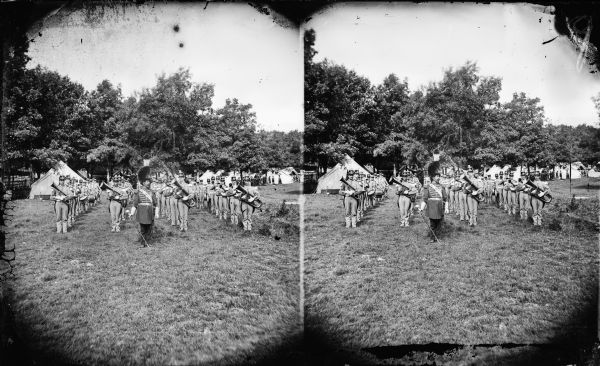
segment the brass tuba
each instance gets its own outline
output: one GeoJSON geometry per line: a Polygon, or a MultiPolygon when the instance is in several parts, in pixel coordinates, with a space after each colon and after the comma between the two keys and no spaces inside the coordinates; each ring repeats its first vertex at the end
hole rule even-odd
{"type": "Polygon", "coordinates": [[[545,203],[550,203],[552,200],[552,196],[548,193],[546,193],[540,197],[538,194],[543,191],[534,183],[530,180],[529,179],[524,183],[532,188],[532,189],[530,193],[531,196],[536,198],[540,200],[545,203]]]}
{"type": "Polygon", "coordinates": [[[53,188],[65,196],[64,202],[72,199],[76,197],[75,196],[67,194],[59,187],[53,182],[51,185],[51,188],[53,188]]]}
{"type": "MultiPolygon", "coordinates": [[[[462,177],[463,181],[470,185],[471,189],[470,189],[468,194],[471,194],[472,191],[477,189],[476,185],[470,180],[468,176],[467,177],[466,175],[462,177]]],[[[484,198],[483,194],[481,193],[476,194],[478,195],[471,195],[478,203],[482,201],[484,198]]]]}
{"type": "Polygon", "coordinates": [[[175,178],[171,183],[174,186],[180,189],[185,195],[186,196],[182,198],[182,202],[188,206],[190,208],[191,208],[195,207],[196,203],[192,196],[175,178]]]}
{"type": "Polygon", "coordinates": [[[247,204],[256,209],[260,209],[261,208],[263,204],[261,200],[260,199],[255,197],[246,190],[241,186],[237,185],[235,189],[243,194],[242,195],[239,200],[247,204]]]}
{"type": "Polygon", "coordinates": [[[353,191],[354,189],[354,193],[350,196],[357,199],[358,199],[359,196],[361,192],[360,192],[353,186],[344,178],[342,177],[339,181],[347,185],[352,188],[353,191]]]}

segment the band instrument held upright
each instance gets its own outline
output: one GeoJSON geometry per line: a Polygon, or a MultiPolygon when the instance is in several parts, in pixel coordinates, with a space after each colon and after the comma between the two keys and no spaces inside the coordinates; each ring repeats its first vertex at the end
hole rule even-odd
{"type": "Polygon", "coordinates": [[[195,200],[192,200],[189,192],[175,179],[170,183],[175,187],[176,187],[182,191],[186,197],[182,197],[182,202],[191,208],[195,207],[196,203],[195,200]]]}
{"type": "Polygon", "coordinates": [[[76,198],[76,196],[71,195],[67,194],[53,182],[50,186],[59,192],[63,195],[66,197],[62,200],[64,201],[67,201],[76,198]]]}
{"type": "Polygon", "coordinates": [[[353,186],[344,178],[341,178],[340,181],[341,182],[345,184],[351,188],[354,192],[351,196],[352,197],[356,199],[358,199],[360,195],[363,192],[360,192],[353,186]]]}
{"type": "Polygon", "coordinates": [[[476,195],[471,194],[473,191],[478,189],[476,185],[470,180],[468,176],[466,176],[466,175],[462,177],[463,181],[469,185],[470,187],[471,188],[467,189],[467,194],[471,195],[477,202],[479,202],[483,201],[484,197],[482,193],[481,192],[476,195]]]}
{"type": "Polygon", "coordinates": [[[242,195],[239,200],[247,204],[256,209],[260,209],[263,204],[261,200],[248,192],[248,191],[243,188],[242,186],[238,185],[235,189],[243,194],[242,195]]]}
{"type": "Polygon", "coordinates": [[[540,189],[537,185],[530,180],[529,179],[524,183],[527,185],[531,187],[531,191],[529,192],[531,196],[536,198],[540,200],[545,203],[549,203],[551,202],[553,198],[552,197],[549,193],[545,192],[540,198],[539,193],[544,192],[544,191],[540,189]]]}

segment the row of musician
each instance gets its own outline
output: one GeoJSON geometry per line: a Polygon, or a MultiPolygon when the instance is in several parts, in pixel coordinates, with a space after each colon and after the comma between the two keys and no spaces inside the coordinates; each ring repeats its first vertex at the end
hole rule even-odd
{"type": "MultiPolygon", "coordinates": [[[[444,196],[444,213],[448,214],[452,211],[462,221],[469,221],[470,226],[477,226],[478,206],[480,202],[495,203],[506,212],[511,215],[516,215],[519,211],[520,219],[528,219],[528,210],[532,211],[533,225],[541,226],[542,220],[542,210],[552,199],[547,182],[540,181],[540,172],[533,173],[529,176],[523,175],[516,180],[513,172],[480,178],[479,173],[469,167],[466,174],[457,172],[453,175],[442,175],[439,184],[444,196]]],[[[348,171],[346,179],[341,179],[342,185],[339,193],[344,201],[346,228],[356,227],[356,223],[360,221],[361,214],[360,210],[363,197],[368,197],[368,179],[357,171],[348,171]]],[[[400,213],[400,226],[408,226],[415,202],[423,187],[417,178],[411,170],[403,169],[398,177],[392,177],[389,182],[396,186],[397,203],[400,213]]]]}
{"type": "MultiPolygon", "coordinates": [[[[261,209],[262,203],[257,187],[249,187],[249,180],[240,180],[239,185],[235,178],[227,187],[224,178],[213,178],[205,184],[190,182],[181,175],[168,181],[167,178],[154,179],[149,189],[156,194],[157,204],[153,214],[155,218],[167,218],[173,226],[178,226],[180,231],[184,232],[188,230],[188,213],[190,208],[204,208],[223,220],[230,220],[232,224],[237,225],[241,216],[243,229],[247,231],[252,230],[252,216],[256,209],[261,209]]],[[[99,202],[101,190],[106,190],[109,203],[109,210],[111,222],[111,232],[119,232],[121,224],[126,218],[127,208],[135,192],[134,188],[126,179],[116,174],[108,184],[103,183],[99,185],[94,181],[87,182],[80,188],[80,183],[74,183],[67,177],[59,177],[59,185],[53,184],[53,192],[51,199],[55,201],[55,206],[57,233],[65,233],[73,224],[78,215],[99,202]]]]}

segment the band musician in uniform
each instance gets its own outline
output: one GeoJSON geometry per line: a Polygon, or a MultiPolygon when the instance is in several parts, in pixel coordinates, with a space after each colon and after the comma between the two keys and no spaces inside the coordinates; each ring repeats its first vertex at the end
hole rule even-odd
{"type": "Polygon", "coordinates": [[[532,211],[533,211],[532,215],[534,226],[542,226],[542,210],[545,206],[545,202],[541,198],[549,193],[549,186],[547,182],[541,181],[541,175],[539,171],[534,172],[534,178],[533,185],[537,186],[538,190],[533,189],[530,191],[531,203],[532,211]]]}
{"type": "Polygon", "coordinates": [[[400,213],[400,227],[408,227],[409,223],[410,213],[412,209],[415,198],[418,192],[417,186],[413,183],[409,181],[410,179],[410,172],[404,168],[401,173],[400,181],[403,185],[397,185],[398,205],[400,213]]]}
{"type": "Polygon", "coordinates": [[[115,191],[111,190],[108,191],[109,210],[111,222],[111,232],[119,232],[122,213],[125,207],[124,205],[126,193],[123,188],[122,179],[120,175],[115,175],[111,183],[110,184],[115,191]]]}
{"type": "Polygon", "coordinates": [[[346,180],[348,184],[342,182],[339,194],[343,196],[343,203],[345,211],[345,228],[356,228],[357,221],[357,217],[358,201],[356,195],[356,188],[351,185],[356,184],[354,180],[354,171],[348,169],[346,180]]]}
{"type": "Polygon", "coordinates": [[[51,197],[49,198],[54,201],[55,201],[54,208],[56,220],[56,227],[57,233],[68,233],[68,223],[69,211],[70,207],[67,200],[72,193],[64,184],[65,180],[65,176],[60,176],[59,179],[58,186],[57,184],[58,189],[53,188],[51,197]]]}
{"type": "Polygon", "coordinates": [[[475,197],[482,193],[483,188],[483,184],[479,177],[478,171],[474,172],[472,168],[470,168],[467,173],[468,179],[474,184],[469,188],[469,192],[466,196],[466,199],[468,211],[469,223],[470,226],[477,226],[478,205],[478,201],[475,197]]]}
{"type": "Polygon", "coordinates": [[[433,161],[428,168],[428,174],[431,179],[431,182],[423,188],[423,200],[419,209],[420,212],[427,208],[426,215],[430,221],[429,227],[430,229],[428,233],[433,243],[439,235],[439,231],[444,217],[444,205],[447,200],[446,192],[445,191],[439,182],[440,178],[439,163],[438,161],[433,161]]]}
{"type": "Polygon", "coordinates": [[[245,231],[252,231],[252,216],[255,210],[255,208],[250,204],[261,197],[257,187],[250,186],[250,180],[246,179],[244,182],[244,188],[248,194],[241,195],[241,202],[240,209],[242,216],[242,221],[243,227],[245,231]]]}

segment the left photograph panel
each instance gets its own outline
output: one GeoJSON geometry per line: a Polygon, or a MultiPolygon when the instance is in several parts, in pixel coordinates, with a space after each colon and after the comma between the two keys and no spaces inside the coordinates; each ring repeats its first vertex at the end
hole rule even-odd
{"type": "Polygon", "coordinates": [[[4,195],[4,252],[0,265],[2,359],[10,364],[153,365],[295,363],[302,334],[299,257],[303,114],[302,48],[297,27],[271,9],[242,4],[162,4],[133,6],[47,7],[15,26],[11,36],[3,38],[2,139],[2,191],[4,195]]]}

